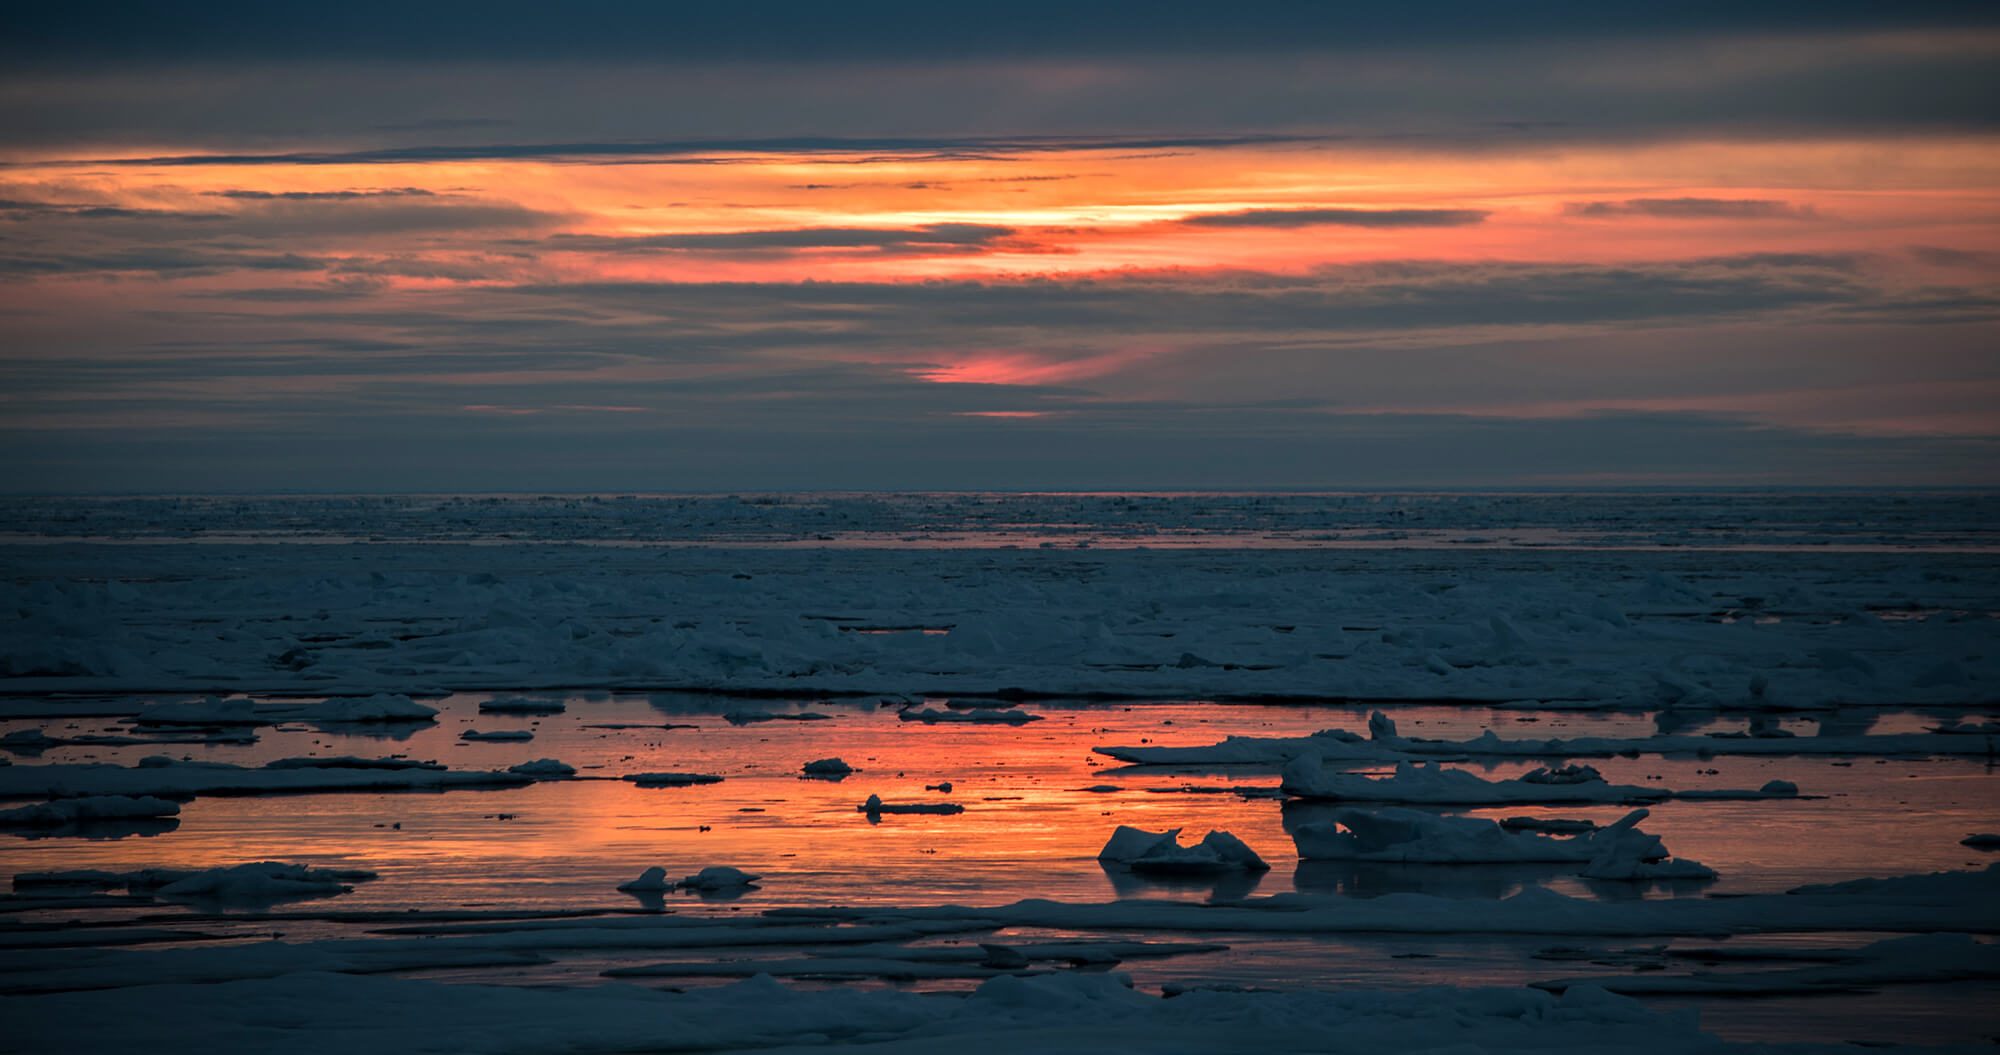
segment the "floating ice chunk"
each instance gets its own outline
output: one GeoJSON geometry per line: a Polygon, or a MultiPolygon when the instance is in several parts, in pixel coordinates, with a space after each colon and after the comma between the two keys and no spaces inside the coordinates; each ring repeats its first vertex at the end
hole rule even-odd
{"type": "Polygon", "coordinates": [[[576,770],[572,767],[552,758],[543,758],[509,767],[507,772],[542,779],[560,779],[575,776],[576,770]]]}
{"type": "Polygon", "coordinates": [[[839,778],[857,771],[838,757],[830,757],[811,761],[803,765],[802,770],[806,775],[839,778]]]}
{"type": "Polygon", "coordinates": [[[466,729],[460,733],[460,739],[472,741],[515,742],[533,740],[534,732],[527,730],[501,730],[484,732],[474,729],[466,729]]]}
{"type": "Polygon", "coordinates": [[[109,795],[62,799],[47,803],[0,811],[0,827],[51,827],[96,821],[157,818],[177,816],[181,810],[178,803],[158,797],[109,795]]]}
{"type": "Polygon", "coordinates": [[[1177,828],[1163,832],[1156,833],[1133,827],[1121,825],[1116,827],[1113,834],[1098,855],[1098,860],[1124,864],[1141,856],[1160,843],[1175,844],[1182,829],[1177,828]]]}
{"type": "Polygon", "coordinates": [[[304,865],[275,862],[256,862],[228,868],[217,868],[190,874],[159,887],[154,894],[163,899],[257,903],[326,897],[352,891],[347,882],[376,878],[373,872],[308,868],[304,865]]]}
{"type": "Polygon", "coordinates": [[[1649,801],[1670,797],[1667,791],[1636,786],[1607,784],[1601,777],[1577,779],[1575,773],[1551,783],[1525,779],[1488,781],[1466,770],[1446,769],[1439,763],[1398,762],[1393,776],[1377,779],[1358,774],[1323,771],[1319,755],[1309,752],[1294,759],[1283,768],[1281,788],[1286,794],[1306,798],[1354,801],[1457,804],[1494,804],[1560,802],[1616,802],[1649,801]]]}
{"type": "Polygon", "coordinates": [[[718,775],[680,772],[650,772],[623,775],[622,779],[642,787],[675,787],[719,783],[724,779],[718,775]]]}
{"type": "Polygon", "coordinates": [[[1779,779],[1774,779],[1767,782],[1759,788],[1759,793],[1775,796],[1793,796],[1798,794],[1799,788],[1795,783],[1779,779]]]}
{"type": "MultiPolygon", "coordinates": [[[[1395,721],[1380,710],[1372,711],[1368,719],[1368,735],[1370,740],[1389,740],[1397,738],[1397,727],[1395,721]]],[[[1346,734],[1350,737],[1354,734],[1346,734]]]]}
{"type": "Polygon", "coordinates": [[[865,802],[856,809],[873,817],[883,814],[930,814],[949,815],[961,813],[965,810],[962,805],[951,803],[885,803],[876,795],[871,794],[865,802]]]}
{"type": "Polygon", "coordinates": [[[980,962],[980,966],[994,969],[1013,970],[1030,967],[1030,960],[1018,950],[1010,946],[987,943],[979,943],[979,947],[984,955],[980,962]]]}
{"type": "MultiPolygon", "coordinates": [[[[1263,737],[1231,736],[1217,743],[1189,747],[1097,746],[1092,751],[1130,763],[1189,765],[1216,764],[1256,764],[1281,765],[1311,750],[1327,760],[1395,761],[1420,756],[1541,758],[1615,755],[1638,752],[1662,754],[1795,755],[1985,755],[1991,752],[1987,740],[1944,732],[1924,733],[1796,736],[1767,724],[1757,733],[1532,739],[1499,737],[1490,730],[1467,740],[1436,740],[1388,736],[1367,740],[1340,729],[1323,730],[1307,737],[1263,737]]],[[[1959,729],[1965,733],[1986,733],[1981,727],[1959,729]]]]}
{"type": "Polygon", "coordinates": [[[1596,831],[1600,826],[1595,822],[1583,819],[1543,818],[1522,816],[1505,818],[1498,822],[1501,827],[1510,831],[1530,831],[1551,834],[1578,834],[1596,831]]]}
{"type": "Polygon", "coordinates": [[[1648,814],[1642,809],[1633,812],[1616,824],[1590,837],[1587,844],[1596,852],[1580,874],[1586,878],[1610,880],[1713,880],[1719,876],[1715,871],[1692,860],[1667,857],[1663,846],[1658,839],[1637,831],[1636,822],[1648,814]]]}
{"type": "Polygon", "coordinates": [[[282,769],[370,769],[443,771],[447,769],[445,765],[431,761],[395,757],[365,758],[355,756],[309,757],[283,758],[266,763],[264,768],[277,770],[282,769]]]}
{"type": "MultiPolygon", "coordinates": [[[[141,758],[135,768],[142,770],[159,770],[163,769],[220,771],[240,771],[244,768],[231,763],[180,758],[167,755],[149,755],[141,758]]],[[[303,768],[295,766],[276,767],[267,765],[267,768],[303,768]]],[[[291,759],[277,760],[283,762],[296,761],[291,759]]]]}
{"type": "Polygon", "coordinates": [[[1559,767],[1541,767],[1524,774],[1519,779],[1524,782],[1533,784],[1554,785],[1587,784],[1604,782],[1601,773],[1594,767],[1582,763],[1559,767]]]}
{"type": "MultiPolygon", "coordinates": [[[[1828,949],[1805,952],[1789,949],[1757,949],[1744,951],[1755,959],[1817,961],[1805,966],[1773,970],[1697,971],[1692,974],[1651,973],[1533,983],[1538,989],[1597,987],[1622,993],[1695,995],[1700,994],[1765,995],[1799,993],[1834,993],[1895,983],[1952,982],[2000,977],[2000,946],[1978,941],[1972,935],[1940,933],[1889,939],[1858,948],[1828,949]]],[[[1724,949],[1694,950],[1678,954],[1704,959],[1730,951],[1724,949]]]]}
{"type": "Polygon", "coordinates": [[[662,893],[672,888],[673,884],[666,879],[666,872],[664,868],[655,866],[646,869],[636,879],[617,886],[619,891],[631,893],[662,893]]]}
{"type": "Polygon", "coordinates": [[[282,719],[327,722],[433,721],[438,712],[436,708],[416,703],[406,694],[376,694],[367,697],[349,698],[330,698],[321,703],[284,708],[282,712],[273,711],[282,719]]]}
{"type": "Polygon", "coordinates": [[[802,711],[798,712],[776,712],[746,709],[737,709],[726,713],[722,716],[729,724],[740,725],[779,720],[803,721],[832,719],[833,715],[821,712],[802,711]]]}
{"type": "Polygon", "coordinates": [[[258,711],[254,702],[247,698],[224,699],[216,696],[209,696],[200,700],[152,705],[141,712],[132,720],[139,724],[202,725],[253,725],[276,724],[279,719],[258,711]]]}
{"type": "Polygon", "coordinates": [[[259,705],[247,698],[222,699],[212,696],[200,700],[155,705],[140,712],[131,720],[140,725],[268,725],[291,721],[344,722],[433,721],[438,709],[413,702],[406,694],[377,694],[366,697],[329,698],[319,703],[259,705]]]}
{"type": "Polygon", "coordinates": [[[676,885],[682,889],[701,891],[714,891],[749,886],[760,880],[762,876],[744,872],[737,868],[726,866],[708,866],[696,873],[685,877],[676,885]]]}
{"type": "Polygon", "coordinates": [[[904,721],[917,721],[929,724],[944,722],[975,723],[1021,724],[1041,720],[1043,716],[1026,712],[1018,709],[939,710],[930,708],[916,708],[899,711],[898,718],[904,721]]]}
{"type": "Polygon", "coordinates": [[[478,710],[482,712],[512,714],[557,714],[566,712],[565,701],[524,697],[505,697],[484,701],[478,704],[478,710]]]}
{"type": "Polygon", "coordinates": [[[488,771],[449,771],[430,765],[384,767],[380,765],[347,766],[339,759],[329,759],[329,765],[305,764],[251,768],[216,762],[178,760],[168,756],[147,756],[135,767],[91,763],[12,766],[0,773],[0,796],[30,796],[62,797],[83,794],[172,795],[291,793],[358,790],[517,786],[531,782],[529,778],[512,773],[488,771]]]}
{"type": "Polygon", "coordinates": [[[1681,858],[1671,858],[1656,862],[1633,861],[1608,856],[1591,862],[1580,874],[1585,878],[1605,880],[1658,881],[1676,880],[1687,881],[1709,881],[1719,878],[1716,871],[1695,861],[1681,858]]]}
{"type": "Polygon", "coordinates": [[[1617,823],[1575,838],[1561,838],[1530,832],[1513,832],[1491,820],[1474,817],[1449,817],[1397,806],[1369,810],[1347,809],[1336,811],[1331,822],[1301,824],[1292,834],[1301,859],[1444,864],[1546,862],[1588,863],[1615,845],[1621,857],[1655,861],[1668,855],[1659,838],[1635,829],[1636,823],[1648,815],[1645,809],[1634,810],[1617,823]]]}
{"type": "Polygon", "coordinates": [[[1954,721],[1933,727],[1932,731],[1939,734],[1954,735],[2000,735],[2000,722],[1990,721],[1979,723],[1954,721]]]}
{"type": "Polygon", "coordinates": [[[1248,845],[1228,831],[1211,830],[1196,847],[1212,853],[1233,866],[1248,871],[1266,871],[1270,867],[1248,845]]]}
{"type": "Polygon", "coordinates": [[[1098,855],[1099,861],[1126,866],[1135,871],[1160,873],[1203,874],[1231,871],[1266,871],[1269,867],[1252,849],[1228,831],[1210,831],[1197,845],[1185,847],[1178,844],[1181,828],[1155,834],[1126,826],[1119,826],[1098,855]]]}
{"type": "Polygon", "coordinates": [[[2000,834],[1994,833],[1977,833],[1960,840],[1960,845],[1982,850],[1993,850],[2000,849],[2000,834]]]}

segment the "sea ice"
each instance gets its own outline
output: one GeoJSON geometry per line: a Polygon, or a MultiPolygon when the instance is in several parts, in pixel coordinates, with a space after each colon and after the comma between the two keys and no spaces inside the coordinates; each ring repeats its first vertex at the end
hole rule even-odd
{"type": "Polygon", "coordinates": [[[1178,843],[1179,829],[1155,833],[1119,825],[1098,855],[1099,861],[1124,866],[1138,872],[1197,875],[1231,871],[1260,872],[1270,867],[1241,840],[1227,831],[1211,831],[1195,846],[1182,846],[1178,843]]]}
{"type": "Polygon", "coordinates": [[[940,710],[932,708],[912,708],[897,712],[900,720],[928,723],[974,723],[1018,725],[1040,720],[1043,716],[1015,709],[999,709],[940,710]]]}
{"type": "Polygon", "coordinates": [[[707,866],[696,873],[685,877],[677,884],[678,888],[701,891],[714,891],[752,885],[763,877],[744,872],[736,868],[727,866],[707,866]]]}
{"type": "Polygon", "coordinates": [[[45,804],[0,810],[0,827],[52,827],[96,821],[171,817],[180,814],[180,804],[166,799],[148,796],[106,795],[59,799],[45,804]]]}
{"type": "Polygon", "coordinates": [[[1969,934],[1937,933],[1889,939],[1858,948],[1812,950],[1782,949],[1734,950],[1728,947],[1680,952],[1674,955],[1691,959],[1724,958],[1821,961],[1807,966],[1769,970],[1697,971],[1687,975],[1662,971],[1535,982],[1536,987],[1558,991],[1583,984],[1622,994],[1675,995],[1718,994],[1740,996],[1804,993],[1835,993],[1899,983],[1956,982],[2000,978],[2000,945],[1979,941],[1969,934]]]}
{"type": "Polygon", "coordinates": [[[643,787],[676,787],[720,783],[724,778],[718,775],[670,771],[627,774],[620,778],[643,787]]]}
{"type": "Polygon", "coordinates": [[[1327,760],[1384,762],[1443,757],[1576,758],[1639,753],[1662,754],[1784,756],[1797,755],[1850,755],[1874,757],[1900,755],[1993,755],[1996,750],[1991,740],[1945,732],[1857,735],[1830,733],[1814,736],[1719,733],[1701,736],[1593,737],[1536,739],[1502,738],[1489,729],[1477,737],[1458,741],[1397,736],[1393,722],[1377,722],[1379,711],[1370,718],[1368,739],[1344,729],[1326,729],[1304,737],[1230,736],[1217,743],[1192,746],[1117,745],[1093,747],[1093,751],[1128,763],[1171,765],[1244,764],[1280,766],[1310,751],[1327,760]]]}
{"type": "Polygon", "coordinates": [[[528,776],[493,771],[449,771],[430,766],[343,765],[341,759],[326,759],[331,765],[309,765],[287,759],[256,769],[223,763],[177,760],[167,756],[149,756],[133,768],[103,763],[20,765],[0,768],[0,796],[61,798],[85,795],[131,795],[182,796],[208,794],[298,793],[328,791],[496,787],[530,784],[528,776]]]}
{"type": "Polygon", "coordinates": [[[576,774],[575,768],[551,758],[544,758],[508,767],[507,772],[539,779],[560,779],[572,777],[576,774]]]}
{"type": "Polygon", "coordinates": [[[674,884],[666,879],[666,872],[664,868],[656,866],[647,868],[640,876],[633,880],[618,886],[618,890],[630,893],[655,893],[670,890],[674,884]]]}
{"type": "Polygon", "coordinates": [[[964,806],[952,803],[885,803],[876,795],[871,794],[864,803],[856,807],[857,811],[868,814],[871,818],[884,814],[931,814],[950,815],[964,812],[964,806]]]}
{"type": "Polygon", "coordinates": [[[1529,832],[1512,832],[1492,820],[1474,817],[1449,817],[1407,808],[1384,807],[1375,809],[1338,809],[1330,822],[1303,823],[1291,831],[1301,859],[1418,863],[1454,863],[1570,862],[1585,865],[1613,846],[1618,859],[1656,860],[1669,856],[1658,837],[1637,830],[1636,823],[1648,815],[1645,809],[1634,810],[1613,825],[1567,839],[1529,832]]]}
{"type": "Polygon", "coordinates": [[[303,756],[277,759],[265,764],[265,769],[369,769],[445,771],[448,767],[440,763],[394,756],[373,758],[363,758],[355,756],[303,756]]]}
{"type": "Polygon", "coordinates": [[[802,770],[805,775],[836,778],[845,777],[857,771],[838,757],[813,760],[803,765],[802,770]]]}
{"type": "Polygon", "coordinates": [[[1591,768],[1586,775],[1570,771],[1551,778],[1549,769],[1537,770],[1519,779],[1488,781],[1466,770],[1444,768],[1441,763],[1397,762],[1393,776],[1378,778],[1349,773],[1324,771],[1319,755],[1308,752],[1293,759],[1283,768],[1281,789],[1287,794],[1304,798],[1343,801],[1485,805],[1532,803],[1611,803],[1652,801],[1670,797],[1667,791],[1637,786],[1608,784],[1591,768]]]}
{"type": "Polygon", "coordinates": [[[521,697],[502,697],[480,702],[477,709],[481,712],[509,714],[527,714],[536,715],[565,713],[566,703],[561,700],[521,697]]]}
{"type": "Polygon", "coordinates": [[[247,698],[224,699],[212,696],[199,700],[154,705],[139,712],[131,721],[141,725],[273,725],[291,721],[326,722],[370,722],[433,721],[438,712],[436,708],[416,703],[406,695],[379,693],[364,697],[334,697],[315,704],[259,704],[247,698]]]}
{"type": "Polygon", "coordinates": [[[165,884],[153,891],[154,896],[168,900],[234,903],[262,903],[327,897],[351,891],[350,882],[374,879],[376,874],[367,871],[326,869],[279,862],[255,862],[227,868],[216,868],[194,873],[165,884]]]}
{"type": "Polygon", "coordinates": [[[517,742],[532,740],[535,734],[529,730],[503,730],[484,732],[474,729],[466,729],[460,733],[460,739],[470,741],[517,742]]]}

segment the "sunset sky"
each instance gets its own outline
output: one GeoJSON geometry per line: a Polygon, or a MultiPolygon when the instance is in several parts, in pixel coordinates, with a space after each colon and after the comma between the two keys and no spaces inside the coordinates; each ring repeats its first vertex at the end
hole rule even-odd
{"type": "Polygon", "coordinates": [[[265,4],[125,5],[15,13],[0,55],[0,491],[390,491],[1711,485],[2000,485],[2000,9],[1987,4],[1611,5],[1261,5],[1247,14],[1217,4],[745,5],[358,4],[296,12],[265,4]]]}

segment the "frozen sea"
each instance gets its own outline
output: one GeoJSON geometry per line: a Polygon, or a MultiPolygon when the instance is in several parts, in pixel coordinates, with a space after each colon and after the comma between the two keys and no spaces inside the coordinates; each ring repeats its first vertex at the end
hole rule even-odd
{"type": "Polygon", "coordinates": [[[128,817],[20,817],[1,829],[0,997],[23,1050],[726,1050],[850,1044],[873,1050],[1120,1050],[1750,1050],[1755,1044],[1985,1046],[2000,1033],[2000,874],[1969,836],[2000,831],[2000,497],[1978,492],[710,495],[13,498],[0,505],[0,810],[102,801],[128,817]],[[1577,862],[1407,862],[1413,843],[1363,859],[1302,859],[1294,835],[1413,804],[1397,763],[1434,764],[1509,789],[1540,767],[1592,766],[1610,792],[1576,801],[1478,801],[1413,803],[1441,817],[1613,823],[1643,805],[1641,829],[1715,879],[1588,878],[1577,862]],[[1250,871],[1203,859],[1146,868],[1098,860],[1116,828],[1234,834],[1270,867],[1250,871]],[[1286,792],[1285,763],[1310,748],[1328,773],[1374,778],[1382,798],[1334,802],[1286,792]],[[675,881],[712,865],[760,875],[752,887],[619,891],[650,867],[675,881]],[[170,885],[134,872],[223,869],[279,861],[307,876],[170,885]],[[830,757],[854,770],[836,780],[801,771],[830,757]],[[864,812],[868,800],[958,812],[864,812]],[[509,773],[544,758],[573,773],[509,773]]]}

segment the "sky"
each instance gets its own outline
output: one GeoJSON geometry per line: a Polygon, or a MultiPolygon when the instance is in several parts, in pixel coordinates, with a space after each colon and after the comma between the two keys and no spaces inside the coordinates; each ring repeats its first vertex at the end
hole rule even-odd
{"type": "Polygon", "coordinates": [[[373,492],[2000,485],[2000,9],[1987,4],[1406,4],[1056,5],[501,3],[119,4],[13,12],[0,58],[0,493],[373,492]]]}

